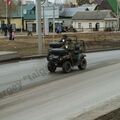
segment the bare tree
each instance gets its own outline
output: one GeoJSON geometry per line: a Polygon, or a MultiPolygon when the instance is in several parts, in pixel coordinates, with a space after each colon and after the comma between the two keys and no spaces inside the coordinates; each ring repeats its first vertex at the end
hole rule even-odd
{"type": "Polygon", "coordinates": [[[0,17],[6,17],[7,16],[7,23],[10,24],[10,20],[12,16],[13,12],[15,12],[17,8],[17,6],[15,2],[13,0],[12,2],[9,6],[7,3],[7,9],[6,7],[6,2],[4,0],[0,0],[0,6],[1,4],[0,9],[0,17]],[[7,13],[6,11],[7,10],[7,13]],[[6,14],[7,14],[8,15],[6,15],[6,14]]]}

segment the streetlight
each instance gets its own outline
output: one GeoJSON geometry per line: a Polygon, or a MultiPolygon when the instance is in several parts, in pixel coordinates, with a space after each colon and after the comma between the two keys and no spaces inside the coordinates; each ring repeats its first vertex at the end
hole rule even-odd
{"type": "Polygon", "coordinates": [[[119,1],[117,0],[117,11],[118,23],[118,30],[120,30],[120,22],[119,9],[119,1]]]}
{"type": "Polygon", "coordinates": [[[23,10],[22,1],[20,1],[21,10],[21,32],[23,32],[23,31],[22,28],[23,29],[22,25],[23,27],[23,10]]]}

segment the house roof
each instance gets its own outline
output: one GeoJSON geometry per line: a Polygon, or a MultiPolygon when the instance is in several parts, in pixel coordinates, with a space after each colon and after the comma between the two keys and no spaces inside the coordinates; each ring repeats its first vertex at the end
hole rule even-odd
{"type": "Polygon", "coordinates": [[[33,4],[27,4],[23,5],[23,10],[31,10],[36,6],[33,4]]]}
{"type": "Polygon", "coordinates": [[[107,0],[103,0],[101,4],[100,4],[98,8],[99,10],[103,10],[107,9],[112,10],[112,8],[108,2],[107,0]]]}
{"type": "MultiPolygon", "coordinates": [[[[119,2],[120,1],[114,0],[96,0],[96,2],[99,6],[98,9],[101,10],[109,9],[116,13],[117,13],[117,9],[119,2]]],[[[120,5],[119,7],[119,12],[120,10],[120,5]]]]}
{"type": "MultiPolygon", "coordinates": [[[[30,11],[35,8],[35,5],[33,4],[28,4],[30,5],[27,4],[22,6],[23,17],[27,17],[25,16],[28,14],[24,15],[24,10],[25,10],[27,11],[25,12],[30,11]]],[[[16,10],[12,12],[11,17],[12,18],[21,18],[21,6],[17,6],[17,9],[16,10]]],[[[5,13],[0,17],[6,17],[5,13]]],[[[32,17],[31,15],[30,18],[32,17]]],[[[35,17],[34,16],[34,18],[35,18],[35,17]]]]}
{"type": "Polygon", "coordinates": [[[23,18],[26,20],[35,20],[36,16],[35,18],[36,15],[35,14],[35,5],[33,4],[27,4],[23,6],[23,18]]]}
{"type": "Polygon", "coordinates": [[[102,5],[100,4],[104,1],[102,0],[95,0],[95,3],[99,5],[102,5]]]}
{"type": "Polygon", "coordinates": [[[95,11],[90,11],[78,12],[71,18],[74,20],[104,20],[106,18],[114,18],[116,17],[112,14],[111,10],[97,10],[95,11]]]}
{"type": "Polygon", "coordinates": [[[76,12],[82,11],[86,11],[87,8],[89,11],[94,11],[96,9],[97,5],[98,4],[91,4],[93,5],[87,4],[85,4],[79,7],[68,8],[64,8],[62,12],[61,10],[60,16],[65,17],[73,17],[74,16],[76,12]]]}

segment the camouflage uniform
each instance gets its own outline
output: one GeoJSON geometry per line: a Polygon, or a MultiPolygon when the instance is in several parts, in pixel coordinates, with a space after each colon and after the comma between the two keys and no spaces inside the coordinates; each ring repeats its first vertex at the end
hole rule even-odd
{"type": "Polygon", "coordinates": [[[74,44],[70,38],[69,37],[66,43],[67,46],[68,44],[68,49],[70,50],[74,50],[74,44]]]}

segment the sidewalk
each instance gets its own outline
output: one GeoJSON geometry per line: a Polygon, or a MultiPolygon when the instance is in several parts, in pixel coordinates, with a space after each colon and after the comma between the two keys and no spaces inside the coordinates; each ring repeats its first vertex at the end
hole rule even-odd
{"type": "MultiPolygon", "coordinates": [[[[15,37],[29,37],[27,32],[15,32],[15,37]]],[[[4,36],[3,32],[2,35],[0,32],[0,37],[1,39],[8,38],[9,38],[9,32],[7,36],[4,36]]],[[[37,34],[33,32],[33,36],[37,36],[37,34]]]]}
{"type": "Polygon", "coordinates": [[[18,52],[12,52],[4,51],[0,51],[0,62],[3,61],[14,59],[19,57],[17,53],[18,52]]]}

